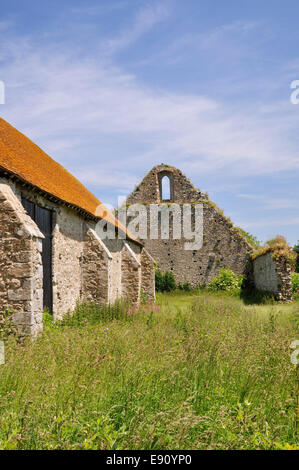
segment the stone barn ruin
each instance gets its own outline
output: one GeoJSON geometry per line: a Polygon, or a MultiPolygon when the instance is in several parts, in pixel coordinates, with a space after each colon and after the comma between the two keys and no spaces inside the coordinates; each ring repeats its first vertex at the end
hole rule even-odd
{"type": "Polygon", "coordinates": [[[124,205],[126,213],[125,223],[129,229],[133,218],[130,214],[136,204],[144,206],[146,213],[146,231],[138,233],[144,245],[156,261],[162,272],[168,271],[173,273],[177,284],[189,283],[191,287],[205,286],[216,276],[221,268],[229,268],[237,274],[245,274],[249,280],[259,289],[273,293],[278,300],[288,301],[292,299],[291,278],[291,269],[288,263],[283,263],[273,257],[266,262],[258,256],[253,262],[252,258],[253,248],[244,235],[243,231],[234,225],[213,202],[209,200],[208,195],[195,188],[190,181],[178,168],[164,164],[154,167],[128,197],[124,205]],[[174,239],[174,231],[179,222],[183,227],[183,221],[175,219],[173,207],[179,207],[182,219],[184,206],[190,206],[191,216],[195,217],[196,208],[201,206],[202,220],[202,227],[196,227],[195,221],[191,221],[194,233],[201,231],[201,247],[194,249],[186,249],[186,239],[183,232],[180,238],[174,239]],[[152,210],[153,205],[158,205],[160,213],[157,222],[157,231],[153,231],[152,210]],[[169,214],[169,231],[161,228],[162,214],[166,208],[169,214]],[[156,234],[151,237],[151,232],[156,234]]]}
{"type": "Polygon", "coordinates": [[[138,302],[142,292],[153,300],[155,295],[154,288],[154,261],[138,239],[129,233],[108,210],[103,209],[99,200],[65,169],[46,154],[36,145],[6,122],[0,118],[0,312],[11,311],[13,319],[21,334],[34,334],[42,329],[42,313],[46,307],[53,315],[54,319],[59,319],[68,311],[73,309],[80,298],[99,303],[110,303],[119,298],[125,298],[132,302],[138,302]],[[97,235],[96,226],[101,219],[115,228],[116,239],[104,240],[97,235]]]}
{"type": "MultiPolygon", "coordinates": [[[[205,285],[216,276],[221,267],[232,269],[237,274],[248,274],[251,265],[250,258],[252,247],[241,233],[221,212],[214,203],[210,201],[207,195],[195,188],[187,177],[178,169],[169,165],[161,164],[153,168],[129,196],[126,201],[127,212],[132,204],[143,204],[147,210],[147,221],[148,225],[147,238],[141,238],[144,245],[156,261],[162,272],[169,271],[173,273],[177,283],[183,284],[187,282],[193,287],[205,285]],[[203,206],[203,222],[202,245],[199,249],[185,249],[185,243],[189,241],[182,235],[181,239],[173,239],[173,221],[171,215],[171,207],[176,204],[182,208],[182,214],[184,204],[190,205],[193,211],[198,204],[203,206]],[[170,227],[169,238],[164,239],[159,226],[158,239],[151,239],[150,234],[150,204],[158,204],[161,209],[166,205],[170,210],[170,227]]],[[[161,217],[158,224],[161,225],[161,217]]]]}

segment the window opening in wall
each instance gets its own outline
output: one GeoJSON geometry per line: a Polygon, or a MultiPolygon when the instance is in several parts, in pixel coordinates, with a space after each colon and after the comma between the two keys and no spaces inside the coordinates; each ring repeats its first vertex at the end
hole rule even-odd
{"type": "Polygon", "coordinates": [[[169,177],[165,175],[162,179],[161,182],[161,188],[162,192],[161,197],[162,200],[170,200],[171,198],[170,177],[169,179],[169,177]]]}

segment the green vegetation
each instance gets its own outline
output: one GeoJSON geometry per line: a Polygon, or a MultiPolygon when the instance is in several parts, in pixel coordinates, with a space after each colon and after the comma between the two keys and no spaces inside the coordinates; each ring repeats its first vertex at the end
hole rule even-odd
{"type": "Polygon", "coordinates": [[[168,271],[164,274],[158,269],[156,269],[155,276],[155,281],[156,291],[159,292],[170,292],[175,290],[176,289],[176,285],[174,275],[168,271]]]}
{"type": "Polygon", "coordinates": [[[261,245],[261,243],[256,236],[253,235],[239,227],[236,227],[236,228],[239,232],[247,241],[252,247],[256,249],[260,247],[261,245]]]}
{"type": "Polygon", "coordinates": [[[174,291],[170,293],[157,295],[157,306],[148,301],[140,305],[128,308],[125,304],[103,307],[86,304],[79,305],[74,314],[58,324],[45,314],[45,331],[34,341],[28,340],[18,344],[12,334],[6,338],[6,363],[0,366],[0,449],[265,449],[298,448],[299,443],[294,432],[296,398],[295,391],[295,366],[290,363],[290,343],[299,335],[298,312],[299,303],[252,306],[247,306],[238,298],[219,293],[174,291]]]}
{"type": "Polygon", "coordinates": [[[296,261],[297,257],[295,252],[293,250],[288,244],[285,237],[278,235],[272,239],[267,241],[264,246],[257,248],[252,255],[252,259],[256,259],[257,257],[265,254],[271,252],[273,257],[276,259],[284,258],[291,263],[292,267],[295,269],[296,261]]]}
{"type": "Polygon", "coordinates": [[[294,295],[294,296],[296,299],[299,298],[299,273],[292,273],[292,287],[294,295]]]}
{"type": "Polygon", "coordinates": [[[299,240],[296,245],[293,247],[293,251],[295,252],[297,256],[295,268],[295,272],[299,273],[299,240]]]}
{"type": "Polygon", "coordinates": [[[240,294],[243,281],[244,281],[245,276],[235,274],[232,270],[221,268],[219,273],[208,285],[208,290],[216,292],[219,291],[224,291],[237,294],[240,294]]]}

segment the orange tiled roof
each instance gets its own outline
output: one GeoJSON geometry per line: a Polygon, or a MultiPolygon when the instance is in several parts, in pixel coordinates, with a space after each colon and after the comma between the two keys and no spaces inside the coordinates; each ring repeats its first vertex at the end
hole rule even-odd
{"type": "Polygon", "coordinates": [[[99,214],[105,219],[127,234],[128,238],[141,243],[134,236],[130,234],[124,226],[116,219],[112,213],[105,208],[104,212],[99,212],[99,206],[101,202],[61,165],[50,157],[28,138],[21,133],[0,117],[0,167],[10,173],[15,175],[19,178],[67,203],[71,204],[99,218],[99,214]]]}

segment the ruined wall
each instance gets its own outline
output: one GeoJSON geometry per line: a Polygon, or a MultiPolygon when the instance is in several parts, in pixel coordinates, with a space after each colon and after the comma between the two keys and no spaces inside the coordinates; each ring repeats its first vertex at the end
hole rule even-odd
{"type": "Polygon", "coordinates": [[[128,198],[126,202],[128,208],[131,204],[142,203],[147,211],[147,239],[141,238],[146,248],[163,272],[167,270],[173,273],[177,283],[189,282],[192,287],[206,284],[215,277],[221,268],[229,268],[238,274],[248,274],[251,265],[249,253],[253,249],[233,226],[231,222],[223,216],[220,210],[199,189],[195,189],[188,178],[178,169],[163,164],[153,168],[128,198]],[[162,239],[160,232],[158,239],[150,239],[150,210],[149,205],[154,203],[171,207],[172,203],[179,204],[182,210],[184,204],[192,204],[195,208],[197,203],[203,205],[203,247],[196,250],[185,250],[186,239],[182,238],[177,240],[172,239],[172,223],[170,227],[170,239],[162,239]],[[167,201],[163,201],[161,193],[161,176],[169,175],[171,179],[171,198],[167,201]]]}
{"type": "Polygon", "coordinates": [[[4,180],[0,180],[0,311],[13,310],[13,319],[21,335],[36,335],[42,328],[42,303],[43,297],[42,282],[43,278],[41,254],[42,248],[42,235],[33,221],[26,213],[10,185],[4,180]]]}
{"type": "Polygon", "coordinates": [[[270,250],[269,252],[257,257],[253,262],[253,270],[255,287],[259,290],[268,292],[274,294],[277,300],[284,301],[291,301],[293,297],[292,291],[291,272],[291,264],[283,257],[275,258],[270,250]]]}

